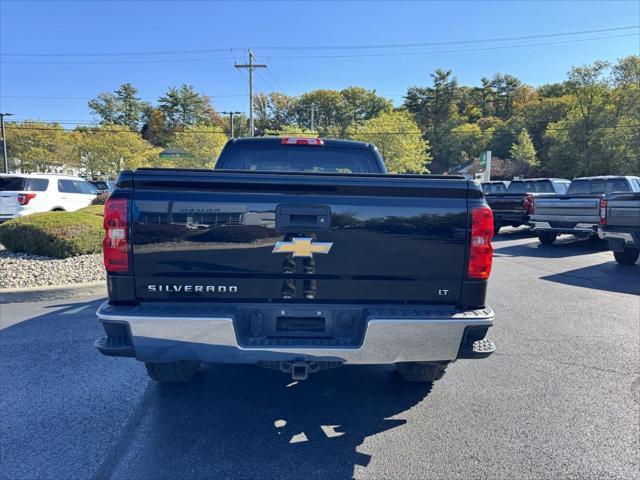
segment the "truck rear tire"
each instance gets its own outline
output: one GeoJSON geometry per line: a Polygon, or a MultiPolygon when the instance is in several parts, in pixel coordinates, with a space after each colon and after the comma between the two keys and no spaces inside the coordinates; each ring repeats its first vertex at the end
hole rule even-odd
{"type": "Polygon", "coordinates": [[[554,243],[558,236],[557,232],[541,231],[537,233],[540,243],[544,245],[550,245],[554,243]]]}
{"type": "Polygon", "coordinates": [[[402,379],[408,382],[433,382],[439,380],[444,376],[447,365],[438,363],[428,362],[406,362],[397,364],[397,370],[402,379]]]}
{"type": "Polygon", "coordinates": [[[180,361],[176,362],[166,363],[144,362],[149,376],[152,380],[163,383],[178,383],[189,382],[194,378],[198,371],[200,366],[200,362],[190,361],[180,361]]]}
{"type": "Polygon", "coordinates": [[[616,262],[622,265],[631,265],[635,264],[638,259],[640,255],[640,250],[625,249],[624,251],[615,251],[613,252],[616,262]]]}

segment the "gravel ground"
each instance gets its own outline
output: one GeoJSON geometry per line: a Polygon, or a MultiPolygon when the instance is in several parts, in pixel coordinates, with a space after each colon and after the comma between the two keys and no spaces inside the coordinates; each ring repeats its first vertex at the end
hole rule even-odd
{"type": "Polygon", "coordinates": [[[0,289],[80,283],[106,279],[101,254],[84,255],[63,259],[59,259],[43,256],[9,252],[0,244],[0,289]]]}

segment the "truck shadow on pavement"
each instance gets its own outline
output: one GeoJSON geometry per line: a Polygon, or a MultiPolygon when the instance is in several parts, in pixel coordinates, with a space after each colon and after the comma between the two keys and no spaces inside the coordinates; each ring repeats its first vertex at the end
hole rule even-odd
{"type": "Polygon", "coordinates": [[[558,237],[555,243],[551,245],[544,245],[536,241],[532,243],[525,243],[494,248],[494,256],[521,257],[563,258],[597,252],[606,251],[607,247],[605,242],[583,239],[579,239],[570,235],[563,235],[558,237]]]}
{"type": "Polygon", "coordinates": [[[613,261],[541,277],[544,280],[575,286],[620,293],[640,295],[640,265],[626,266],[619,265],[613,261]]]}
{"type": "MultiPolygon", "coordinates": [[[[37,310],[33,317],[0,330],[0,416],[2,463],[0,479],[45,478],[55,479],[82,478],[162,479],[167,478],[351,478],[358,466],[366,468],[371,459],[363,442],[379,433],[398,428],[391,438],[402,436],[403,413],[424,400],[431,391],[431,385],[404,383],[390,366],[343,367],[320,372],[297,384],[283,373],[251,366],[226,366],[206,365],[193,383],[161,385],[147,379],[143,367],[137,360],[102,357],[92,344],[103,333],[93,313],[101,301],[58,302],[37,310]]],[[[399,460],[376,457],[383,464],[399,460]]]]}
{"type": "Polygon", "coordinates": [[[432,385],[402,383],[391,367],[344,367],[317,373],[304,382],[292,382],[285,374],[250,366],[206,366],[194,383],[179,385],[154,385],[142,429],[147,434],[142,438],[134,437],[131,442],[134,453],[114,470],[113,478],[301,478],[351,478],[357,465],[367,467],[371,456],[357,450],[367,437],[404,425],[407,420],[390,418],[414,406],[428,395],[432,385]]]}

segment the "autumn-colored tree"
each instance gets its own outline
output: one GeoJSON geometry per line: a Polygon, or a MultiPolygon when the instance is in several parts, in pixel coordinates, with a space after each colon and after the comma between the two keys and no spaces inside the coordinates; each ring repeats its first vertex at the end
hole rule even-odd
{"type": "Polygon", "coordinates": [[[361,125],[355,125],[349,128],[347,136],[352,139],[376,144],[390,173],[428,173],[428,166],[431,160],[428,143],[422,139],[422,135],[416,123],[409,112],[403,110],[383,113],[361,125]]]}
{"type": "Polygon", "coordinates": [[[184,153],[181,157],[172,162],[174,166],[182,168],[213,168],[221,151],[228,139],[227,135],[218,126],[206,125],[192,125],[174,133],[169,142],[169,146],[184,153]]]}
{"type": "Polygon", "coordinates": [[[105,175],[113,178],[123,169],[134,170],[143,166],[152,166],[157,163],[158,155],[161,149],[153,146],[143,139],[138,133],[131,130],[126,127],[114,125],[107,125],[97,128],[83,128],[79,130],[79,140],[77,145],[80,161],[80,165],[86,169],[90,176],[105,175]]]}
{"type": "Polygon", "coordinates": [[[67,131],[59,124],[34,121],[26,121],[18,123],[11,122],[6,124],[7,147],[10,171],[18,167],[23,172],[47,172],[62,165],[73,166],[78,164],[79,158],[75,149],[77,141],[76,135],[72,132],[67,131]]]}

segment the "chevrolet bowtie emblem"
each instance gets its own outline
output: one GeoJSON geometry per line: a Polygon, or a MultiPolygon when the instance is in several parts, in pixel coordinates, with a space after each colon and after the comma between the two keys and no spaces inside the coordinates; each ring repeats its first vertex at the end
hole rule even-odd
{"type": "Polygon", "coordinates": [[[313,243],[313,238],[293,238],[292,241],[277,242],[274,247],[272,253],[292,253],[294,257],[312,257],[314,253],[317,254],[328,254],[333,244],[334,243],[321,243],[323,242],[313,243]]]}

